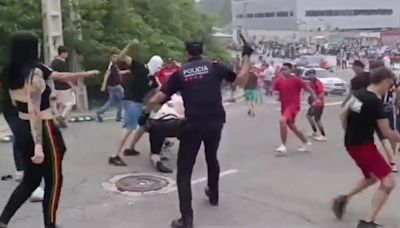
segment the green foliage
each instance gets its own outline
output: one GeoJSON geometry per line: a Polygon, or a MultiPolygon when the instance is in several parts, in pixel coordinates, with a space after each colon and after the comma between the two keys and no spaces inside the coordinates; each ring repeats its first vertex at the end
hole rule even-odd
{"type": "MultiPolygon", "coordinates": [[[[194,40],[205,40],[207,51],[206,55],[210,57],[218,56],[227,60],[229,57],[223,48],[219,46],[210,38],[213,22],[209,17],[196,11],[194,0],[74,0],[71,8],[67,0],[62,0],[64,31],[64,38],[66,45],[84,56],[84,64],[86,69],[105,69],[111,54],[119,52],[128,43],[134,39],[139,40],[140,44],[133,49],[133,56],[143,61],[147,60],[152,55],[157,54],[163,57],[171,57],[184,60],[184,42],[194,40]],[[70,19],[71,11],[79,12],[81,18],[75,21],[70,19]],[[79,33],[83,34],[80,39],[79,33]]],[[[0,67],[8,59],[5,54],[6,42],[11,33],[21,29],[34,31],[38,36],[42,37],[41,0],[0,0],[0,67]]]]}

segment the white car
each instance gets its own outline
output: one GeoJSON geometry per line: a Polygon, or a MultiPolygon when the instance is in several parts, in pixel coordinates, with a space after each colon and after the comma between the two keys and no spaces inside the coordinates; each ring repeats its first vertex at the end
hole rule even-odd
{"type": "Polygon", "coordinates": [[[316,75],[319,80],[323,83],[326,94],[338,94],[342,95],[346,93],[348,88],[348,86],[346,82],[342,79],[338,78],[335,74],[327,70],[320,68],[308,68],[298,67],[296,73],[304,80],[309,82],[309,78],[305,75],[309,70],[313,69],[316,71],[316,75]]]}

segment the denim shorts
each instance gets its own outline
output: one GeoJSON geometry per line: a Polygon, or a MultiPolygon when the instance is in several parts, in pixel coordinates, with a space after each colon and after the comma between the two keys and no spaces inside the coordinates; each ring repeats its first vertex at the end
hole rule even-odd
{"type": "Polygon", "coordinates": [[[136,129],[138,125],[138,119],[140,116],[143,110],[143,103],[140,103],[132,101],[127,100],[123,100],[124,116],[124,121],[123,128],[130,130],[132,130],[131,131],[136,129]]]}

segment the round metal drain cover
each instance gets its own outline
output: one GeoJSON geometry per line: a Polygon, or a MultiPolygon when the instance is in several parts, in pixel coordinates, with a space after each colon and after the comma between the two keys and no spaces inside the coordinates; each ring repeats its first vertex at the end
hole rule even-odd
{"type": "Polygon", "coordinates": [[[115,183],[115,185],[119,191],[126,192],[142,192],[157,191],[167,186],[169,182],[165,179],[156,176],[146,175],[133,175],[131,176],[127,176],[122,178],[115,183]]]}

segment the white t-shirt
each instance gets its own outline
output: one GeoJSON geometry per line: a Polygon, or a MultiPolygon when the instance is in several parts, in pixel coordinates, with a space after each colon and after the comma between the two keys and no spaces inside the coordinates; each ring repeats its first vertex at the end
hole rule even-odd
{"type": "Polygon", "coordinates": [[[164,116],[171,114],[171,116],[169,116],[166,118],[164,119],[172,119],[177,117],[179,118],[183,118],[185,117],[181,114],[177,112],[179,111],[175,108],[178,106],[184,107],[183,106],[183,100],[181,96],[175,94],[171,96],[171,100],[164,104],[156,113],[152,113],[151,118],[152,119],[159,119],[164,116]]]}

